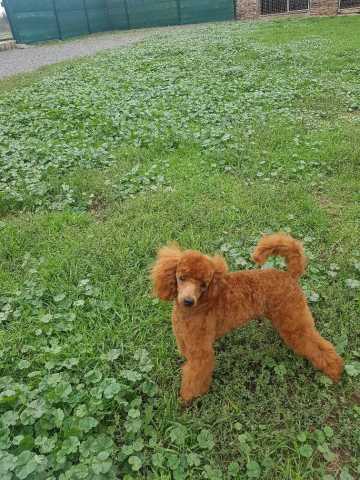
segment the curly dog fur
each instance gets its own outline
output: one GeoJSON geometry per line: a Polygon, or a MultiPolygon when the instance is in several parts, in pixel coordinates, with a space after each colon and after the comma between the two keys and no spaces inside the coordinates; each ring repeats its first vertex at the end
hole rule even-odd
{"type": "Polygon", "coordinates": [[[207,256],[197,251],[189,250],[183,251],[176,245],[171,245],[161,248],[151,273],[155,295],[162,300],[175,301],[172,316],[173,329],[179,350],[186,360],[182,368],[182,379],[180,395],[183,402],[187,402],[208,392],[211,383],[215,360],[213,345],[216,339],[236,328],[244,325],[253,319],[263,316],[268,318],[287,346],[299,355],[308,359],[314,367],[322,371],[336,383],[340,378],[343,368],[343,362],[330,342],[321,337],[316,328],[304,294],[298,282],[299,277],[304,273],[306,262],[302,244],[288,235],[279,233],[262,237],[251,258],[261,266],[269,256],[278,255],[284,257],[287,263],[287,272],[274,269],[239,271],[230,273],[224,258],[217,256],[207,256]]]}

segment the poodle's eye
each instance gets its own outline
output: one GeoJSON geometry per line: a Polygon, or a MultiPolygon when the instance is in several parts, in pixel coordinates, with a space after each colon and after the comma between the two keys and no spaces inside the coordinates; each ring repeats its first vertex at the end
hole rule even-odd
{"type": "Polygon", "coordinates": [[[209,285],[205,282],[202,282],[201,287],[203,290],[206,290],[208,286],[209,285]]]}
{"type": "Polygon", "coordinates": [[[183,276],[179,276],[178,279],[179,282],[184,282],[185,281],[185,277],[183,276]]]}

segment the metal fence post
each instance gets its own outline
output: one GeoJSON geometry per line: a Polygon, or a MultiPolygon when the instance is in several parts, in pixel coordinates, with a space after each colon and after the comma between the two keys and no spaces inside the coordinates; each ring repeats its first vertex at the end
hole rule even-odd
{"type": "Polygon", "coordinates": [[[61,31],[61,29],[59,21],[57,9],[56,4],[56,0],[52,0],[54,14],[55,16],[56,24],[57,26],[59,39],[63,39],[61,31]]]}
{"type": "Polygon", "coordinates": [[[129,29],[131,28],[130,25],[129,13],[128,9],[128,5],[127,0],[123,0],[124,4],[125,11],[126,17],[128,28],[129,29]]]}
{"type": "Polygon", "coordinates": [[[82,0],[84,12],[85,14],[87,26],[88,32],[89,34],[93,33],[91,31],[89,19],[88,14],[86,2],[86,0],[82,0]]]}
{"type": "Polygon", "coordinates": [[[181,25],[181,0],[176,0],[177,10],[178,20],[178,24],[181,25]]]}
{"type": "Polygon", "coordinates": [[[16,30],[11,17],[10,8],[7,2],[7,0],[3,0],[3,5],[5,9],[6,16],[9,23],[13,38],[14,38],[16,42],[20,43],[21,39],[21,38],[18,34],[17,30],[16,30]]]}
{"type": "Polygon", "coordinates": [[[108,0],[105,0],[105,7],[106,13],[108,24],[108,29],[106,30],[112,30],[113,28],[112,29],[112,24],[110,18],[108,2],[108,0]]]}

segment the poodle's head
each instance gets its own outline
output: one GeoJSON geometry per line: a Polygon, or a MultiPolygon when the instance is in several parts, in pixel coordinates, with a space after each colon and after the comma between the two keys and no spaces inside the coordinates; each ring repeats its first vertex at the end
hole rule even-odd
{"type": "Polygon", "coordinates": [[[196,306],[203,300],[208,300],[210,295],[215,295],[217,290],[216,287],[220,279],[228,270],[227,264],[223,258],[218,256],[212,257],[207,256],[197,251],[189,250],[183,251],[176,245],[171,245],[160,249],[157,259],[152,269],[151,275],[154,286],[154,292],[157,297],[164,300],[172,300],[176,299],[178,304],[182,307],[190,308],[196,306]]]}

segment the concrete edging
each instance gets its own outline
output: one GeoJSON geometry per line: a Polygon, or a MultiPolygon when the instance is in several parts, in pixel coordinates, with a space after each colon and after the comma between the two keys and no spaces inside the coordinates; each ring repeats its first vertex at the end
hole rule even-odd
{"type": "Polygon", "coordinates": [[[3,41],[0,41],[0,52],[16,48],[16,42],[13,40],[7,40],[3,41]]]}

